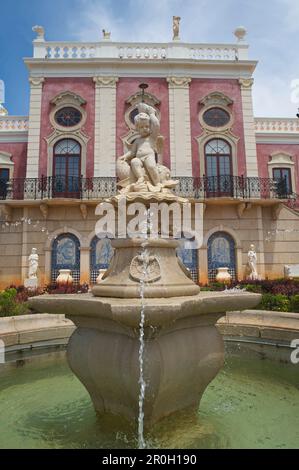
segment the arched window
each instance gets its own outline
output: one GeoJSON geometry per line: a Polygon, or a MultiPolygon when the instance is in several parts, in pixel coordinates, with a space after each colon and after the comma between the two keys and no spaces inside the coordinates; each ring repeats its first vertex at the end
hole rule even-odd
{"type": "Polygon", "coordinates": [[[280,197],[286,197],[290,194],[292,193],[292,186],[291,169],[289,168],[273,168],[273,179],[275,180],[277,192],[280,197]]]}
{"type": "Polygon", "coordinates": [[[81,161],[81,147],[79,143],[72,139],[63,139],[56,143],[54,147],[53,170],[53,197],[80,197],[80,183],[81,161]]]}
{"type": "Polygon", "coordinates": [[[223,267],[228,267],[233,280],[237,279],[236,278],[236,264],[235,243],[234,239],[228,233],[224,232],[217,232],[210,236],[208,243],[208,275],[209,281],[214,281],[217,274],[218,268],[223,267]]]}
{"type": "Polygon", "coordinates": [[[177,255],[189,271],[191,275],[192,280],[197,283],[198,281],[198,254],[196,249],[192,249],[184,248],[184,244],[182,239],[180,245],[177,250],[176,249],[177,255]]]}
{"type": "Polygon", "coordinates": [[[96,283],[96,280],[99,274],[99,269],[108,269],[108,267],[112,258],[114,251],[108,238],[100,239],[96,236],[92,240],[91,244],[90,261],[90,281],[92,284],[96,283]]]}
{"type": "Polygon", "coordinates": [[[210,197],[232,196],[233,191],[232,162],[231,147],[224,139],[212,139],[205,146],[206,179],[206,191],[210,197]]]}
{"type": "Polygon", "coordinates": [[[80,243],[77,237],[70,233],[66,233],[58,236],[54,241],[52,245],[51,262],[51,279],[54,283],[58,276],[60,269],[70,269],[73,278],[75,283],[80,283],[80,243]]]}

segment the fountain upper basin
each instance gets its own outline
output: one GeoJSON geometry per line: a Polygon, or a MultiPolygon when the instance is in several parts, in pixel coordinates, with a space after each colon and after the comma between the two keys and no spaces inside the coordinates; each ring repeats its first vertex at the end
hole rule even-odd
{"type": "MultiPolygon", "coordinates": [[[[218,318],[227,311],[242,310],[253,308],[260,302],[261,295],[243,292],[232,293],[228,292],[202,292],[194,296],[165,298],[152,298],[142,300],[146,310],[145,326],[160,327],[166,326],[170,323],[190,317],[202,317],[208,314],[215,314],[218,318]]],[[[117,298],[95,297],[89,293],[88,294],[48,295],[44,295],[35,297],[30,300],[30,305],[36,312],[60,313],[71,319],[77,326],[87,318],[93,319],[98,321],[101,319],[111,320],[125,326],[134,328],[139,326],[140,319],[141,299],[129,299],[117,298]]]]}

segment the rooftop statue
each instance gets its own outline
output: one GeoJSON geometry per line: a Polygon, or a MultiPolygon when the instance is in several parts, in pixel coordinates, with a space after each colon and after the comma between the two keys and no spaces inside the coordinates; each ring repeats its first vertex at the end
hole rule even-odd
{"type": "Polygon", "coordinates": [[[180,23],[181,17],[177,16],[173,16],[173,40],[178,40],[180,39],[179,35],[180,31],[180,23]]]}
{"type": "Polygon", "coordinates": [[[162,153],[164,138],[159,134],[160,128],[160,123],[155,109],[151,106],[141,102],[138,106],[138,113],[135,117],[134,121],[138,135],[132,144],[127,143],[128,151],[117,160],[117,175],[120,180],[118,184],[122,194],[126,194],[130,192],[168,192],[170,188],[176,187],[177,181],[170,179],[170,172],[168,168],[156,162],[156,156],[162,153]]]}

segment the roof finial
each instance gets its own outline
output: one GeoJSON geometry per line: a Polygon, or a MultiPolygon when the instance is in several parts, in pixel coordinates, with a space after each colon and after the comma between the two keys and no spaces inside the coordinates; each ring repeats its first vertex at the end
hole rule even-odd
{"type": "Polygon", "coordinates": [[[8,114],[8,112],[4,106],[3,105],[4,101],[5,103],[5,85],[3,80],[0,80],[0,116],[4,116],[8,114]]]}
{"type": "Polygon", "coordinates": [[[103,37],[104,40],[110,40],[111,34],[112,33],[104,29],[102,29],[103,37]]]}
{"type": "Polygon", "coordinates": [[[45,39],[45,35],[44,37],[45,31],[43,27],[44,26],[35,25],[34,27],[33,25],[32,31],[37,33],[37,38],[36,36],[35,41],[44,41],[45,39]]]}
{"type": "Polygon", "coordinates": [[[235,29],[234,34],[239,42],[244,42],[245,37],[247,33],[247,31],[244,26],[240,26],[235,29]]]}

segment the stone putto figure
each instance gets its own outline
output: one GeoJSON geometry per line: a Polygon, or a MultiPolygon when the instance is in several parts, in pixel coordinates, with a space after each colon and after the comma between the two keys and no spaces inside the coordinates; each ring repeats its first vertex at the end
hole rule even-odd
{"type": "Polygon", "coordinates": [[[253,244],[251,244],[248,253],[248,261],[247,265],[248,277],[249,280],[258,280],[259,278],[257,271],[257,266],[256,268],[257,262],[257,255],[255,249],[255,245],[253,244]]]}
{"type": "Polygon", "coordinates": [[[132,144],[127,144],[129,151],[117,159],[117,175],[120,180],[118,184],[121,189],[121,193],[125,194],[129,192],[160,192],[175,187],[178,182],[170,179],[170,172],[168,168],[156,162],[156,155],[162,152],[164,138],[159,133],[160,127],[160,123],[154,108],[144,103],[138,103],[138,113],[135,117],[134,121],[138,135],[132,144]]]}
{"type": "Polygon", "coordinates": [[[173,16],[173,40],[179,40],[180,24],[181,17],[177,16],[173,16]]]}
{"type": "Polygon", "coordinates": [[[37,277],[38,263],[39,257],[37,253],[37,249],[36,248],[32,248],[31,253],[28,258],[29,264],[29,279],[36,279],[37,277]]]}

